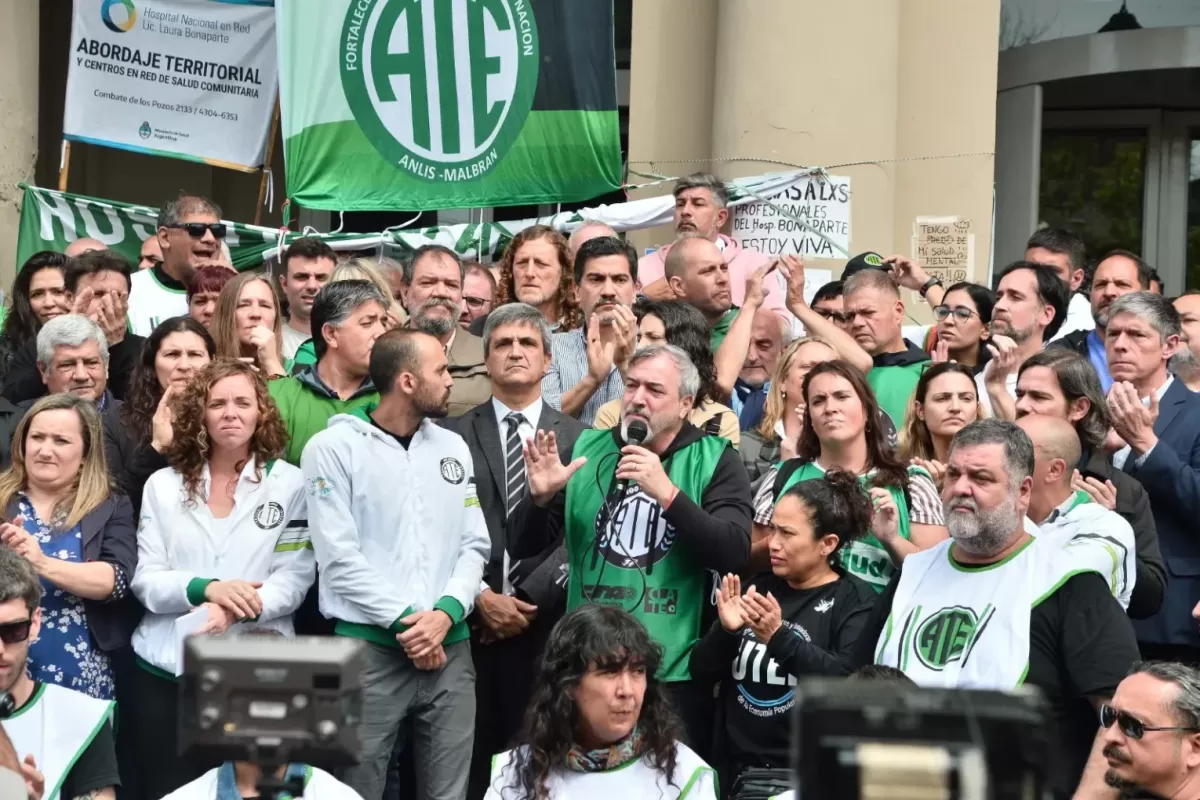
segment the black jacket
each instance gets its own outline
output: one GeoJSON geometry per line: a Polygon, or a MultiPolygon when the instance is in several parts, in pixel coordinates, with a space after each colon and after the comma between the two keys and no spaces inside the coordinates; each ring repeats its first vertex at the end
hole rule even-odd
{"type": "Polygon", "coordinates": [[[114,404],[103,415],[104,444],[109,470],[120,490],[128,496],[131,501],[134,519],[139,520],[144,487],[149,477],[155,472],[168,466],[166,458],[151,447],[149,442],[120,419],[120,404],[114,404]]]}
{"type": "Polygon", "coordinates": [[[11,466],[12,456],[12,445],[17,426],[26,412],[24,408],[17,406],[4,397],[0,397],[0,471],[6,470],[11,466]]]}
{"type": "MultiPolygon", "coordinates": [[[[530,556],[515,556],[511,542],[524,527],[526,515],[532,511],[532,504],[527,502],[516,509],[511,517],[507,516],[506,493],[505,443],[501,439],[491,398],[460,417],[443,419],[440,424],[460,435],[467,443],[474,465],[477,494],[491,540],[491,555],[483,576],[494,592],[502,591],[504,552],[508,549],[510,557],[522,559],[512,577],[515,590],[527,600],[547,612],[565,600],[565,593],[558,579],[566,559],[565,549],[556,542],[548,542],[541,551],[530,556]]],[[[555,432],[560,459],[569,463],[578,436],[587,427],[544,403],[537,426],[540,431],[555,432]]],[[[565,503],[565,493],[553,505],[560,507],[565,503]]]]}
{"type": "MultiPolygon", "coordinates": [[[[741,571],[748,563],[750,548],[750,533],[753,514],[750,482],[739,455],[732,447],[727,447],[722,453],[709,484],[700,498],[692,498],[680,492],[663,515],[677,533],[679,541],[686,543],[698,566],[722,573],[741,571]]],[[[562,540],[563,515],[559,513],[551,515],[548,509],[539,509],[537,513],[531,513],[520,538],[513,544],[510,555],[519,558],[538,553],[550,544],[562,540]]],[[[707,434],[685,421],[683,426],[668,449],[661,455],[664,459],[707,434]]],[[[614,438],[621,436],[617,426],[612,432],[614,438]]]]}
{"type": "MultiPolygon", "coordinates": [[[[37,364],[37,352],[36,339],[29,342],[15,353],[3,382],[3,396],[13,403],[18,403],[39,398],[47,394],[48,390],[41,377],[37,364]]],[[[117,399],[123,399],[132,373],[140,358],[145,338],[127,332],[123,340],[109,348],[108,388],[117,399]]]]}
{"type": "Polygon", "coordinates": [[[1101,481],[1112,481],[1117,491],[1115,512],[1127,521],[1133,529],[1137,554],[1136,578],[1127,613],[1131,619],[1146,619],[1157,613],[1162,606],[1167,579],[1167,570],[1159,547],[1157,531],[1148,496],[1144,487],[1129,474],[1114,468],[1101,453],[1092,454],[1085,451],[1078,467],[1084,477],[1093,477],[1101,481]]]}
{"type": "MultiPolygon", "coordinates": [[[[101,650],[111,652],[129,644],[133,631],[140,619],[132,610],[137,607],[130,586],[136,569],[138,555],[136,527],[129,498],[115,493],[84,517],[81,523],[82,557],[84,562],[100,561],[112,565],[118,574],[118,592],[123,577],[124,595],[101,601],[83,600],[89,630],[101,650]]],[[[7,509],[9,520],[16,514],[16,502],[7,509]]]]}
{"type": "Polygon", "coordinates": [[[1047,347],[1060,347],[1082,354],[1086,359],[1089,355],[1087,339],[1092,330],[1083,330],[1075,331],[1049,343],[1047,347]]]}

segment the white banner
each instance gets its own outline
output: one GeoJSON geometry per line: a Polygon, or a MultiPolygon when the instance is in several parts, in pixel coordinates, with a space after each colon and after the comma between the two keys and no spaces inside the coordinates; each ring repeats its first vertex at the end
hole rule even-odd
{"type": "Polygon", "coordinates": [[[732,210],[731,236],[744,248],[757,250],[771,256],[798,255],[809,258],[844,259],[850,246],[850,178],[813,174],[805,177],[768,201],[749,202],[732,210]]]}
{"type": "Polygon", "coordinates": [[[202,162],[235,169],[252,170],[262,165],[277,91],[274,0],[92,0],[75,0],[64,125],[65,139],[202,162]]]}

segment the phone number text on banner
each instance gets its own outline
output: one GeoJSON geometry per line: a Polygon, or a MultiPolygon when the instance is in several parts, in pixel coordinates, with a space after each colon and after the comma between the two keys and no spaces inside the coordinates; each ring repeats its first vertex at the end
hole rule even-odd
{"type": "Polygon", "coordinates": [[[234,169],[253,170],[262,165],[277,89],[274,0],[76,0],[73,13],[72,40],[64,123],[65,139],[196,161],[234,169]]]}

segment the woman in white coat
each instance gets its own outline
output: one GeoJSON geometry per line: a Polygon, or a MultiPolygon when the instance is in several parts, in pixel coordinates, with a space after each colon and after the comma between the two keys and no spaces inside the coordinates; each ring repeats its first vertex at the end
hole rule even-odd
{"type": "Polygon", "coordinates": [[[144,797],[156,799],[201,775],[207,765],[188,762],[177,755],[177,676],[181,670],[182,637],[190,633],[222,634],[231,629],[244,634],[258,630],[292,636],[292,616],[315,579],[315,562],[307,528],[302,471],[280,459],[287,441],[284,426],[264,383],[252,366],[230,359],[219,359],[206,366],[172,404],[174,436],[167,454],[170,466],[153,474],[145,486],[138,541],[139,563],[131,587],[148,612],[132,637],[137,664],[137,706],[131,710],[142,758],[155,769],[145,771],[144,797]]]}

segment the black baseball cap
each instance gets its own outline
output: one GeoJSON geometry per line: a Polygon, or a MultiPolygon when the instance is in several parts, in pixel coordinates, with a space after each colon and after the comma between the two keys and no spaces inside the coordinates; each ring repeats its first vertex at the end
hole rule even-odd
{"type": "Polygon", "coordinates": [[[846,263],[841,279],[846,280],[856,273],[864,270],[871,269],[886,271],[886,269],[883,257],[874,251],[867,251],[852,258],[846,263]]]}

